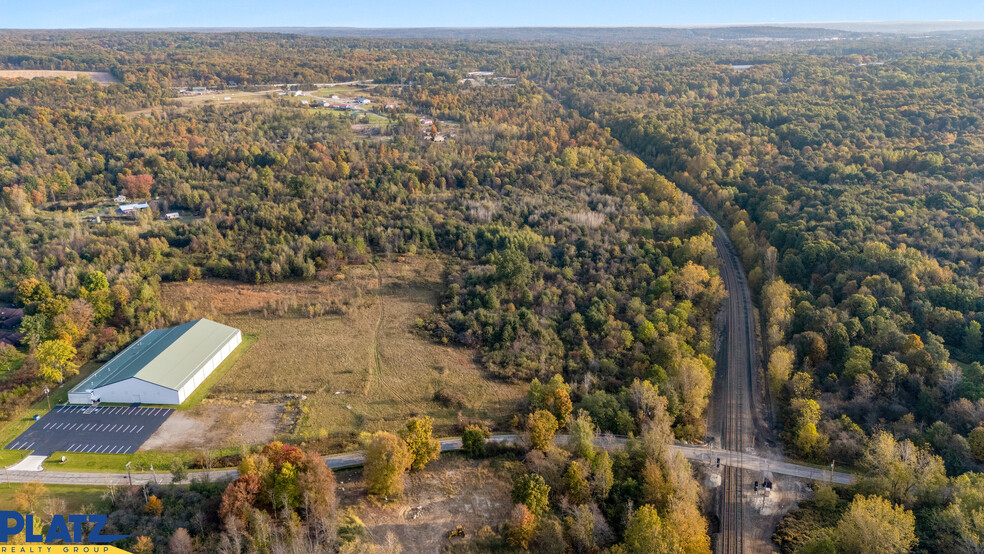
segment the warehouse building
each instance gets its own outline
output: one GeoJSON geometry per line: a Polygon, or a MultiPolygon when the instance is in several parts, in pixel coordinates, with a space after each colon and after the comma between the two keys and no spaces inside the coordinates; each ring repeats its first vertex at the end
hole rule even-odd
{"type": "Polygon", "coordinates": [[[105,403],[135,403],[176,405],[182,403],[242,341],[241,332],[237,329],[205,319],[201,319],[174,327],[150,331],[134,342],[69,392],[69,402],[73,404],[87,404],[97,401],[105,403]]]}

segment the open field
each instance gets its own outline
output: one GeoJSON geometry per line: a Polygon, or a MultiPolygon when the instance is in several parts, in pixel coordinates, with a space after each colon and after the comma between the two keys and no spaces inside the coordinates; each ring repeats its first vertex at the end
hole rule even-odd
{"type": "Polygon", "coordinates": [[[110,72],[71,71],[57,70],[30,70],[0,69],[0,78],[19,78],[30,79],[40,77],[46,78],[59,77],[64,77],[70,79],[74,79],[81,75],[88,77],[105,86],[114,83],[119,82],[110,72]]]}
{"type": "Polygon", "coordinates": [[[175,460],[181,460],[187,467],[191,467],[201,457],[207,453],[212,459],[241,454],[242,450],[238,448],[213,448],[199,450],[164,451],[140,451],[129,454],[101,454],[61,451],[52,453],[44,462],[44,471],[117,473],[126,472],[126,464],[130,462],[132,472],[149,472],[152,466],[157,473],[168,473],[170,464],[175,460]],[[59,463],[63,455],[66,459],[65,463],[59,463]]]}
{"type": "MultiPolygon", "coordinates": [[[[89,513],[103,513],[103,507],[106,502],[103,498],[106,488],[101,486],[79,485],[44,485],[45,491],[42,495],[42,510],[47,513],[59,513],[63,514],[82,513],[81,509],[86,506],[90,509],[89,513]]],[[[7,484],[0,486],[0,509],[7,510],[13,510],[17,508],[15,496],[23,487],[31,486],[27,484],[7,484]]]]}
{"type": "Polygon", "coordinates": [[[360,472],[347,472],[339,474],[338,498],[342,506],[350,505],[366,527],[367,539],[377,545],[391,548],[398,543],[404,552],[468,552],[485,526],[495,529],[509,516],[512,505],[510,494],[514,477],[523,472],[522,465],[516,462],[482,461],[477,462],[452,454],[430,464],[424,472],[408,475],[404,497],[395,503],[381,504],[365,500],[365,491],[360,472]],[[461,525],[465,534],[463,538],[448,539],[448,533],[461,525]]]}
{"type": "Polygon", "coordinates": [[[372,265],[346,268],[344,280],[329,282],[284,283],[256,286],[229,281],[204,281],[164,284],[161,289],[164,305],[179,312],[182,318],[207,317],[242,329],[244,333],[257,336],[257,343],[243,354],[235,368],[212,389],[212,398],[234,401],[280,402],[299,395],[304,416],[297,434],[303,440],[350,441],[360,431],[396,430],[413,415],[432,415],[437,435],[453,434],[460,410],[464,416],[487,419],[500,424],[513,411],[526,388],[489,380],[474,361],[474,351],[437,344],[414,330],[414,321],[430,312],[438,298],[441,263],[438,259],[421,257],[402,262],[380,262],[378,277],[372,265]],[[440,404],[433,399],[438,390],[454,393],[462,405],[440,404]]]}
{"type": "Polygon", "coordinates": [[[140,450],[202,450],[218,447],[233,447],[243,445],[255,445],[268,443],[273,439],[278,427],[281,406],[274,404],[263,404],[251,402],[239,403],[216,401],[197,405],[191,409],[174,412],[142,446],[140,450]]]}

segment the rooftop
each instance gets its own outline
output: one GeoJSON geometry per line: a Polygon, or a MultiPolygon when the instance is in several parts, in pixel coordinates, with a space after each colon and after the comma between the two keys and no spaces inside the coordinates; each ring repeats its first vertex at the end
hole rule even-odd
{"type": "Polygon", "coordinates": [[[135,378],[175,390],[180,389],[237,333],[237,329],[205,319],[200,319],[174,327],[149,331],[72,389],[72,392],[84,392],[131,378],[135,378]]]}

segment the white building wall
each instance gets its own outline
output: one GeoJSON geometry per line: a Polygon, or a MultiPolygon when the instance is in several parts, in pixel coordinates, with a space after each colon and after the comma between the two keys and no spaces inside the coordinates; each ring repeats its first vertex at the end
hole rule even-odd
{"type": "Polygon", "coordinates": [[[225,359],[242,341],[241,331],[237,331],[221,349],[207,362],[192,377],[177,393],[177,404],[181,403],[190,396],[225,359]]]}
{"type": "MultiPolygon", "coordinates": [[[[131,378],[96,389],[96,395],[101,403],[126,403],[163,404],[167,405],[179,403],[177,391],[151,383],[134,378],[131,378]]],[[[87,393],[86,397],[82,403],[87,404],[91,401],[87,393]]]]}
{"type": "MultiPolygon", "coordinates": [[[[100,401],[104,403],[134,403],[178,405],[190,396],[242,341],[241,332],[237,331],[221,349],[207,362],[199,370],[180,390],[175,390],[134,378],[97,388],[96,393],[100,401]]],[[[69,403],[76,404],[89,404],[91,399],[88,392],[69,393],[69,403]]]]}

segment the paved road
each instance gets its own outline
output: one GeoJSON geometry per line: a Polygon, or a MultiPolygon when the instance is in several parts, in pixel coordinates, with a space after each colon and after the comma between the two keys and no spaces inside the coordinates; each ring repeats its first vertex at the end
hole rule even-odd
{"type": "MultiPolygon", "coordinates": [[[[166,470],[155,475],[148,473],[134,473],[128,477],[127,473],[96,473],[45,471],[22,471],[5,469],[0,477],[0,483],[20,483],[38,481],[48,484],[99,485],[127,485],[132,477],[132,484],[159,483],[171,483],[171,475],[166,470]]],[[[739,457],[735,452],[698,446],[682,445],[671,445],[686,457],[699,463],[716,464],[716,459],[720,457],[722,466],[730,467],[739,463],[742,468],[759,471],[769,470],[775,473],[816,480],[830,480],[832,472],[785,462],[779,462],[762,457],[746,454],[739,457]]],[[[326,463],[332,470],[360,466],[364,461],[364,454],[359,451],[325,457],[326,463]]],[[[623,447],[625,437],[601,436],[595,441],[601,448],[612,449],[623,447]]],[[[209,471],[209,480],[231,480],[237,476],[237,471],[233,469],[209,471]]],[[[462,446],[460,437],[440,440],[443,452],[460,450],[462,446]]],[[[511,445],[520,439],[520,435],[495,435],[489,440],[511,445]]],[[[834,472],[833,481],[840,484],[852,484],[854,476],[848,473],[834,472]]],[[[566,436],[560,435],[557,439],[558,445],[566,442],[566,436]]],[[[204,472],[192,472],[196,479],[204,476],[204,472]]]]}

